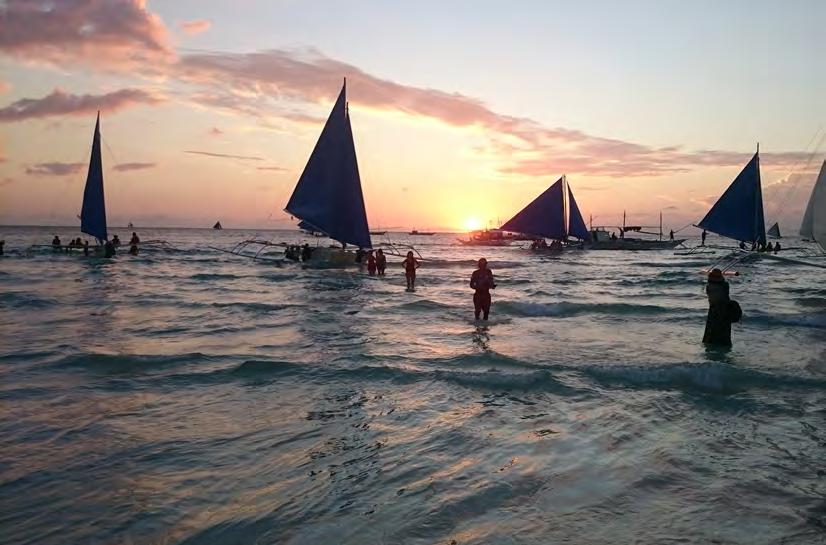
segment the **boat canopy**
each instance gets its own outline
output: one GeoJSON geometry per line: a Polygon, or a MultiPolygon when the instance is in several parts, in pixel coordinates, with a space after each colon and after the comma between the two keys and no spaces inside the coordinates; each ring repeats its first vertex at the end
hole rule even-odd
{"type": "Polygon", "coordinates": [[[572,236],[585,240],[589,239],[590,235],[572,193],[563,176],[508,221],[500,227],[500,230],[560,240],[572,236]]]}
{"type": "Polygon", "coordinates": [[[106,213],[105,206],[103,174],[100,141],[100,116],[98,111],[94,132],[90,162],[84,192],[81,214],[81,232],[94,236],[101,244],[108,240],[106,213]]]}
{"type": "Polygon", "coordinates": [[[759,164],[759,153],[755,153],[753,157],[697,226],[714,233],[740,241],[766,243],[766,235],[759,164]]]}
{"type": "Polygon", "coordinates": [[[822,248],[826,249],[826,161],[824,161],[810,196],[800,229],[800,235],[806,238],[811,239],[819,243],[822,248]]]}
{"type": "Polygon", "coordinates": [[[346,79],[342,89],[293,193],[286,206],[286,211],[310,227],[312,231],[323,233],[334,240],[364,248],[372,248],[348,109],[346,101],[346,79]]]}

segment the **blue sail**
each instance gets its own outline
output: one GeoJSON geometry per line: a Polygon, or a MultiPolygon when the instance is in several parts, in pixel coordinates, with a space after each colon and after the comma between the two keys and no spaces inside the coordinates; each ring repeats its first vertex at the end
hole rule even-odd
{"type": "Polygon", "coordinates": [[[766,243],[766,235],[759,164],[759,155],[757,152],[703,219],[697,226],[719,235],[741,241],[766,243]]]}
{"type": "Polygon", "coordinates": [[[364,248],[372,248],[352,132],[346,100],[346,81],[289,201],[285,210],[317,231],[322,232],[334,240],[364,248]]]}
{"type": "Polygon", "coordinates": [[[106,215],[100,142],[99,120],[100,116],[98,114],[94,132],[92,149],[87,177],[84,192],[81,214],[81,232],[88,234],[97,238],[100,243],[108,240],[106,215]]]}
{"type": "Polygon", "coordinates": [[[590,240],[590,233],[585,223],[571,190],[570,185],[568,185],[568,204],[569,216],[568,235],[578,238],[585,241],[590,240]]]}
{"type": "Polygon", "coordinates": [[[563,178],[560,179],[499,228],[500,230],[562,240],[567,234],[563,197],[563,178]]]}

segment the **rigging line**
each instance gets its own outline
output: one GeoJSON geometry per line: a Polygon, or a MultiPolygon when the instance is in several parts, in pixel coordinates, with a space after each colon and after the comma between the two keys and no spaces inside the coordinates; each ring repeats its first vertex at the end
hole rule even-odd
{"type": "MultiPolygon", "coordinates": [[[[814,159],[818,154],[826,138],[826,131],[823,130],[823,126],[819,126],[807,145],[806,150],[812,150],[807,160],[803,169],[804,173],[809,170],[814,159]],[[812,149],[812,145],[820,134],[820,136],[816,145],[812,149]]],[[[796,194],[800,184],[799,180],[791,183],[790,187],[786,189],[782,198],[774,202],[769,204],[770,217],[777,220],[777,214],[783,211],[791,200],[796,194]]],[[[793,167],[786,176],[786,180],[791,180],[793,176],[799,172],[799,164],[793,167]]]]}

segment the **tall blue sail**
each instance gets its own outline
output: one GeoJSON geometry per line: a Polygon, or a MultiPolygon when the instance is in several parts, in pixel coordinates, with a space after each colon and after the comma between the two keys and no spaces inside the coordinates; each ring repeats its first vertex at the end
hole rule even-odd
{"type": "Polygon", "coordinates": [[[81,214],[81,232],[88,234],[97,238],[100,243],[108,241],[103,180],[103,173],[101,156],[99,122],[100,115],[98,114],[94,132],[92,149],[87,177],[84,192],[81,214]]]}
{"type": "Polygon", "coordinates": [[[722,236],[745,242],[755,242],[766,243],[766,235],[759,164],[759,155],[757,152],[703,219],[697,226],[722,236]]]}
{"type": "Polygon", "coordinates": [[[504,224],[500,228],[501,230],[556,239],[563,239],[567,234],[567,223],[564,211],[563,192],[563,178],[560,179],[504,224]]]}
{"type": "Polygon", "coordinates": [[[568,236],[572,236],[584,240],[590,240],[590,233],[585,223],[569,185],[568,186],[568,207],[569,213],[568,236]]]}
{"type": "Polygon", "coordinates": [[[372,248],[355,149],[346,100],[346,80],[321,134],[289,201],[285,210],[317,231],[325,234],[334,240],[364,248],[372,248]]]}

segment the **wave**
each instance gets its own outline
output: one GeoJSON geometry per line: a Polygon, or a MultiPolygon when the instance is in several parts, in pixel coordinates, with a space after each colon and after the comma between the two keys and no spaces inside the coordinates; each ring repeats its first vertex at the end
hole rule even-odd
{"type": "Polygon", "coordinates": [[[639,365],[609,365],[585,366],[572,369],[602,384],[665,389],[670,389],[730,394],[756,389],[808,388],[815,389],[826,387],[826,380],[789,375],[776,374],[719,363],[681,363],[673,364],[643,366],[639,365]]]}
{"type": "Polygon", "coordinates": [[[234,274],[220,273],[198,273],[188,277],[192,280],[201,281],[217,280],[228,279],[236,279],[243,278],[234,274]]]}
{"type": "MultiPolygon", "coordinates": [[[[422,268],[466,268],[472,271],[477,267],[478,260],[474,259],[456,260],[430,259],[422,260],[422,268]]],[[[491,260],[488,265],[492,270],[501,269],[523,267],[534,264],[529,262],[519,261],[497,260],[491,260]]]]}
{"type": "Polygon", "coordinates": [[[220,308],[236,309],[243,310],[252,311],[260,313],[275,312],[290,308],[294,308],[301,305],[282,303],[250,302],[213,302],[208,305],[213,307],[220,308]]]}
{"type": "Polygon", "coordinates": [[[42,309],[52,307],[58,302],[50,298],[40,297],[24,292],[11,292],[0,295],[0,307],[5,307],[15,309],[42,309]]]}
{"type": "Polygon", "coordinates": [[[113,354],[88,353],[66,356],[55,362],[50,366],[58,368],[82,368],[91,370],[115,373],[129,373],[152,370],[158,368],[191,364],[198,364],[216,360],[217,356],[209,356],[199,352],[168,355],[113,354]]]}
{"type": "Polygon", "coordinates": [[[803,327],[806,328],[826,328],[826,313],[788,314],[777,314],[773,315],[761,314],[750,314],[745,310],[742,320],[744,324],[759,324],[769,326],[803,327]]]}
{"type": "Polygon", "coordinates": [[[400,309],[412,311],[429,311],[434,310],[439,311],[452,310],[456,308],[454,306],[426,299],[421,299],[414,301],[405,303],[400,305],[400,309]]]}
{"type": "Polygon", "coordinates": [[[687,310],[678,308],[670,309],[659,305],[620,303],[577,303],[564,301],[551,303],[541,303],[512,301],[494,302],[495,309],[499,312],[521,317],[571,317],[586,314],[597,314],[627,316],[638,315],[654,315],[678,312],[688,312],[687,310]]]}

